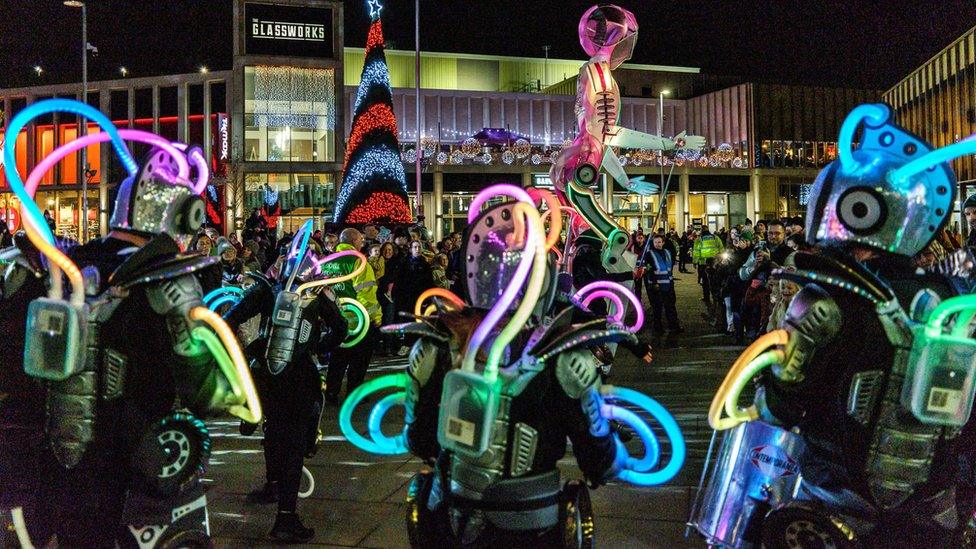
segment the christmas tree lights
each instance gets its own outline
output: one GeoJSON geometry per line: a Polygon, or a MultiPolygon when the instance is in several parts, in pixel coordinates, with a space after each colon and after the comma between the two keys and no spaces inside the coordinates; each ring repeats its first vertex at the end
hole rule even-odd
{"type": "Polygon", "coordinates": [[[379,15],[382,7],[377,0],[369,2],[373,21],[368,33],[363,71],[356,98],[353,121],[343,165],[343,179],[336,201],[334,220],[337,224],[384,222],[409,223],[411,219],[407,196],[406,176],[400,156],[396,120],[392,106],[392,92],[384,51],[384,39],[379,15]]]}

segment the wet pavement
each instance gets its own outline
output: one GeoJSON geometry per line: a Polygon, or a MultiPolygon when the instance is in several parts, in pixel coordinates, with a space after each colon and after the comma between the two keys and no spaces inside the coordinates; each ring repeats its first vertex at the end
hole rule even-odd
{"type": "MultiPolygon", "coordinates": [[[[591,492],[596,520],[596,538],[598,547],[704,547],[698,537],[684,538],[684,531],[712,432],[707,425],[706,413],[712,396],[740,349],[706,325],[700,291],[693,274],[681,274],[677,284],[678,310],[686,332],[679,337],[654,339],[654,363],[646,366],[623,349],[613,371],[612,384],[633,388],[652,396],[670,410],[682,428],[689,449],[683,472],[663,487],[643,488],[614,483],[591,492]]],[[[299,502],[299,512],[306,524],[317,531],[309,546],[342,547],[408,547],[404,522],[406,485],[423,464],[409,457],[380,457],[360,451],[344,440],[337,425],[337,407],[326,408],[321,425],[325,438],[317,455],[305,462],[316,479],[312,496],[299,502]]],[[[274,521],[274,506],[247,505],[244,495],[264,482],[264,464],[259,430],[254,437],[241,437],[236,422],[221,420],[209,422],[215,447],[206,476],[209,487],[211,530],[218,547],[271,547],[276,545],[265,537],[274,521]]],[[[369,376],[379,375],[405,367],[405,359],[374,362],[369,376]]],[[[560,463],[564,479],[581,478],[570,451],[560,463]]],[[[662,461],[669,458],[669,449],[664,444],[662,461]]]]}

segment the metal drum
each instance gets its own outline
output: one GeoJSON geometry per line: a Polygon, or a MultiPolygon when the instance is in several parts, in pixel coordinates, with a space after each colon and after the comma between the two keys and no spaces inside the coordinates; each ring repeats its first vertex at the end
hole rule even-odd
{"type": "Polygon", "coordinates": [[[749,421],[725,433],[710,480],[699,505],[694,525],[711,545],[726,547],[748,547],[759,544],[761,533],[761,520],[770,509],[793,499],[800,481],[800,465],[805,449],[803,439],[790,432],[759,421],[749,421]]]}

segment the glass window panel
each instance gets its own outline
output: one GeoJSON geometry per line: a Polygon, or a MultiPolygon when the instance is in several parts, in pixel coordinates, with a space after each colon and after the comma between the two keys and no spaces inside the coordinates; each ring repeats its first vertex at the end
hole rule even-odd
{"type": "Polygon", "coordinates": [[[334,71],[330,69],[310,69],[291,67],[254,66],[245,68],[245,159],[260,161],[335,161],[336,117],[336,105],[334,71]]]}

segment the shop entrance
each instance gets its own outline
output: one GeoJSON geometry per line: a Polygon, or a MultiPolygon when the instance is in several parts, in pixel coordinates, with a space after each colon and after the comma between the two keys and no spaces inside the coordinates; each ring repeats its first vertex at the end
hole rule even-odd
{"type": "Polygon", "coordinates": [[[692,226],[695,220],[702,221],[713,233],[723,229],[728,229],[735,225],[744,223],[747,218],[746,207],[747,201],[745,192],[705,192],[689,194],[688,209],[686,220],[686,226],[692,226]]]}

